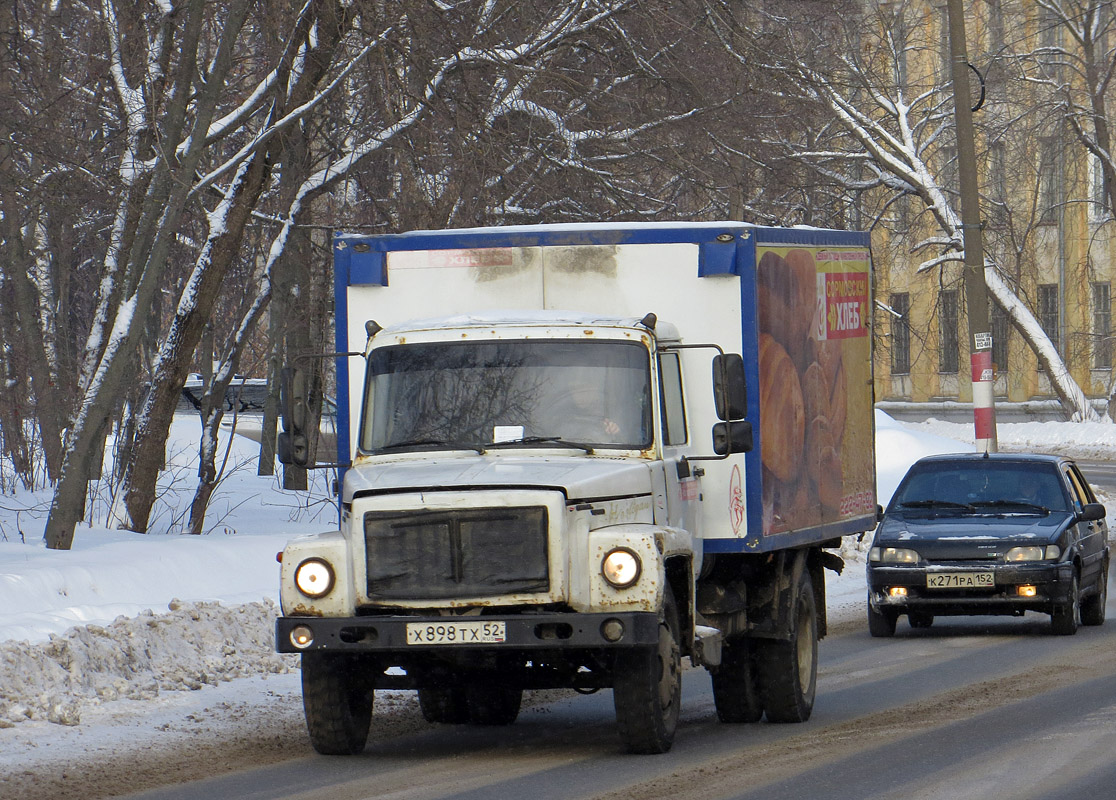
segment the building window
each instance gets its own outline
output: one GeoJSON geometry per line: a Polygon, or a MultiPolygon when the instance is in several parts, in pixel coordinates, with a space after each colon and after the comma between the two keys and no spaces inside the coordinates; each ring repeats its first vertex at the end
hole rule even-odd
{"type": "Polygon", "coordinates": [[[1008,344],[1011,331],[1011,325],[1007,314],[999,305],[993,304],[989,313],[990,326],[993,339],[992,346],[992,358],[994,366],[994,375],[1005,374],[1008,370],[1008,344]]]}
{"type": "Polygon", "coordinates": [[[1110,284],[1106,282],[1092,283],[1093,309],[1093,369],[1106,369],[1112,367],[1111,346],[1111,321],[1110,284]]]}
{"type": "Polygon", "coordinates": [[[989,146],[989,177],[990,205],[989,216],[991,225],[995,227],[1003,226],[1007,220],[1007,211],[1006,200],[1008,195],[1006,182],[1007,172],[1005,150],[1005,146],[1002,141],[998,141],[989,146]]]}
{"type": "Polygon", "coordinates": [[[909,318],[910,304],[908,293],[891,294],[890,300],[891,318],[891,372],[894,375],[910,373],[910,322],[909,318]]]}
{"type": "Polygon", "coordinates": [[[1039,284],[1038,289],[1038,321],[1058,352],[1061,352],[1059,331],[1060,327],[1060,321],[1058,295],[1058,286],[1054,284],[1039,284]]]}
{"type": "Polygon", "coordinates": [[[1102,220],[1108,216],[1108,194],[1106,189],[1103,162],[1093,154],[1090,158],[1091,167],[1089,173],[1089,195],[1091,202],[1089,206],[1091,220],[1102,220]]]}
{"type": "Polygon", "coordinates": [[[940,293],[939,302],[939,372],[944,373],[957,373],[959,366],[959,350],[958,333],[959,323],[958,292],[954,290],[945,290],[940,293]]]}
{"type": "Polygon", "coordinates": [[[1061,166],[1059,137],[1044,137],[1041,142],[1038,182],[1038,203],[1039,223],[1044,224],[1056,224],[1060,210],[1060,182],[1061,166]]]}

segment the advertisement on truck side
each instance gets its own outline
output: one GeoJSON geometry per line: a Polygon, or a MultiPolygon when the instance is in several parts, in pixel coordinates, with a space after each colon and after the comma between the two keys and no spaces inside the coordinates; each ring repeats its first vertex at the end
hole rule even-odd
{"type": "Polygon", "coordinates": [[[763,535],[805,528],[871,512],[874,507],[873,465],[856,458],[872,440],[869,384],[871,379],[869,323],[869,253],[865,248],[803,247],[762,247],[757,250],[757,296],[759,309],[760,433],[763,473],[763,535]]]}

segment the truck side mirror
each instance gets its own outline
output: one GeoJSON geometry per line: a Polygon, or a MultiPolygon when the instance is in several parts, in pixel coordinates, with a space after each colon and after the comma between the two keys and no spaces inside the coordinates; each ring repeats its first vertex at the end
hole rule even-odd
{"type": "Polygon", "coordinates": [[[713,450],[718,455],[726,455],[732,453],[747,453],[753,449],[753,432],[751,423],[747,421],[736,421],[732,422],[718,422],[713,427],[713,450]]]}
{"type": "Polygon", "coordinates": [[[309,414],[306,372],[302,370],[288,367],[282,369],[280,384],[280,409],[283,431],[277,436],[277,459],[283,464],[305,467],[309,464],[309,441],[305,431],[309,414]]]}
{"type": "Polygon", "coordinates": [[[713,360],[713,384],[717,417],[722,420],[740,420],[746,416],[747,394],[743,357],[739,354],[717,354],[713,360]]]}

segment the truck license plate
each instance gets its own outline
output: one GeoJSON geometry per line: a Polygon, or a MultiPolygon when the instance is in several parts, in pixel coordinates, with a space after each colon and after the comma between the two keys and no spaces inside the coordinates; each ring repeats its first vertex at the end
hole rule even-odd
{"type": "Polygon", "coordinates": [[[994,572],[943,572],[927,574],[927,588],[989,588],[994,586],[994,572]]]}
{"type": "Polygon", "coordinates": [[[407,645],[440,645],[505,643],[506,626],[504,621],[456,621],[454,622],[422,623],[408,623],[406,627],[407,645]]]}

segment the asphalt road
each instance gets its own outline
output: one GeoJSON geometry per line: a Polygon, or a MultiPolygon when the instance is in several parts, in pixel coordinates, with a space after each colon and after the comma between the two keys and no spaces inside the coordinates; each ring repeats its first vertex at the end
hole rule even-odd
{"type": "Polygon", "coordinates": [[[1086,479],[1093,485],[1094,489],[1100,488],[1107,493],[1116,493],[1116,462],[1108,461],[1100,461],[1076,459],[1078,465],[1086,479]]]}
{"type": "Polygon", "coordinates": [[[686,672],[682,720],[673,751],[661,756],[624,755],[614,728],[610,691],[561,699],[547,706],[526,709],[516,724],[502,729],[439,725],[372,743],[360,757],[328,758],[309,754],[260,769],[246,763],[241,771],[137,795],[147,800],[235,798],[239,800],[372,800],[579,800],[586,797],[622,800],[753,798],[919,798],[1068,798],[1113,796],[1116,774],[1116,621],[1066,637],[1051,636],[1047,617],[1030,613],[1023,619],[940,619],[928,630],[911,630],[903,620],[894,639],[871,639],[861,618],[838,623],[821,645],[818,694],[813,719],[803,724],[724,725],[717,721],[706,672],[695,668],[686,672]]]}

